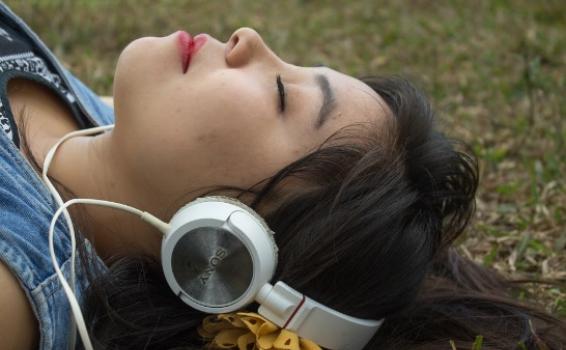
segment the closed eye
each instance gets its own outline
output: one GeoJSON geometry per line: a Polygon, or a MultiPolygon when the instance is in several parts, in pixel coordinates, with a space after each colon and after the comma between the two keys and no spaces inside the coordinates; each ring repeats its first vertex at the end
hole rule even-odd
{"type": "Polygon", "coordinates": [[[280,103],[279,108],[280,112],[284,112],[285,111],[286,103],[286,98],[285,100],[286,94],[284,85],[282,82],[281,75],[277,74],[276,80],[279,96],[279,101],[280,103]]]}

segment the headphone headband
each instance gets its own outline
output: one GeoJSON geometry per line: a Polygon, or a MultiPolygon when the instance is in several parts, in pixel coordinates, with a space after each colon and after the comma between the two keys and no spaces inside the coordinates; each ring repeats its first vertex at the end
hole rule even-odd
{"type": "Polygon", "coordinates": [[[329,349],[361,349],[366,345],[382,324],[383,319],[378,321],[357,318],[341,313],[322,304],[298,292],[283,282],[279,281],[273,286],[266,284],[261,290],[257,297],[257,301],[261,304],[257,312],[280,327],[294,331],[301,336],[329,349]]]}

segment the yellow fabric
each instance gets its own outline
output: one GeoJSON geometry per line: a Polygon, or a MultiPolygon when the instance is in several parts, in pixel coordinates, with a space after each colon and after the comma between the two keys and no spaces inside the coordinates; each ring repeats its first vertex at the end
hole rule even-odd
{"type": "Polygon", "coordinates": [[[232,313],[206,316],[202,324],[197,330],[201,337],[210,341],[210,348],[215,349],[261,350],[323,350],[317,344],[311,341],[300,337],[295,333],[286,329],[282,329],[273,323],[256,313],[245,312],[232,313]]]}

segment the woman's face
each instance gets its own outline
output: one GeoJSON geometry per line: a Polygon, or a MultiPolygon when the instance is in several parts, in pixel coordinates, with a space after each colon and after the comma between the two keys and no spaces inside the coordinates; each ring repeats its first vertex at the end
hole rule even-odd
{"type": "Polygon", "coordinates": [[[131,171],[141,178],[142,184],[163,192],[179,193],[202,186],[217,185],[232,185],[246,188],[271,175],[318,146],[329,136],[340,128],[356,122],[383,121],[386,115],[385,105],[377,94],[361,81],[325,67],[300,67],[287,63],[270,50],[257,32],[247,27],[235,31],[226,43],[205,34],[206,42],[191,59],[188,70],[183,74],[181,52],[178,42],[178,32],[165,37],[146,37],[135,40],[125,48],[118,59],[114,84],[114,99],[116,119],[115,134],[123,160],[131,171]],[[316,126],[321,114],[327,121],[320,127],[316,126]]]}

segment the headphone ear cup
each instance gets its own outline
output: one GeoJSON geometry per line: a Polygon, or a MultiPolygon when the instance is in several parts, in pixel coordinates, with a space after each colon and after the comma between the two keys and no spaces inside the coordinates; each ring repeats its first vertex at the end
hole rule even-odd
{"type": "Polygon", "coordinates": [[[235,311],[254,301],[258,290],[273,277],[277,261],[277,248],[272,237],[273,233],[257,213],[242,203],[227,197],[211,196],[197,199],[181,208],[173,217],[170,223],[171,229],[162,242],[161,260],[166,280],[175,294],[193,308],[210,313],[218,313],[235,311]]]}
{"type": "Polygon", "coordinates": [[[225,229],[208,227],[202,227],[186,232],[176,243],[171,254],[171,264],[173,276],[183,291],[201,303],[214,307],[226,307],[243,295],[252,283],[253,273],[253,264],[251,254],[240,239],[225,229]]]}

